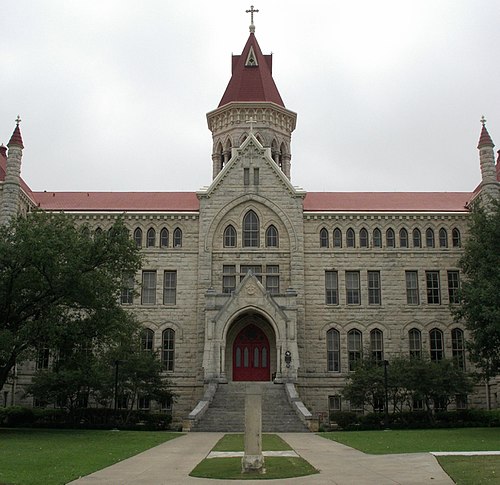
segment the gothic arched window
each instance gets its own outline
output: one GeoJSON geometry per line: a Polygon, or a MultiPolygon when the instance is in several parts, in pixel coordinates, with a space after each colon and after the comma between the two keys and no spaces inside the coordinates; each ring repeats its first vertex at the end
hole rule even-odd
{"type": "Polygon", "coordinates": [[[393,229],[392,228],[388,228],[386,232],[386,246],[390,248],[394,248],[395,246],[395,234],[393,229]]]}
{"type": "Polygon", "coordinates": [[[368,231],[364,228],[363,227],[360,231],[359,237],[360,239],[360,247],[364,247],[365,248],[369,247],[369,240],[368,231]]]}
{"type": "Polygon", "coordinates": [[[401,248],[408,248],[409,246],[408,236],[408,232],[405,228],[401,228],[399,232],[399,240],[400,244],[399,244],[401,248]]]}
{"type": "Polygon", "coordinates": [[[175,346],[175,332],[172,328],[168,328],[163,331],[162,338],[162,360],[166,371],[174,371],[175,346]]]}
{"type": "Polygon", "coordinates": [[[156,232],[154,228],[150,228],[147,232],[146,243],[146,247],[154,247],[156,243],[156,232]]]}
{"type": "Polygon", "coordinates": [[[163,247],[168,247],[169,241],[169,232],[167,228],[162,228],[161,232],[160,233],[160,247],[165,248],[163,247]]]}
{"type": "Polygon", "coordinates": [[[342,233],[340,229],[339,228],[335,228],[333,232],[333,247],[336,248],[342,248],[342,233]]]}
{"type": "Polygon", "coordinates": [[[373,247],[381,248],[382,246],[382,235],[380,229],[376,228],[375,228],[373,232],[373,247]]]}
{"type": "Polygon", "coordinates": [[[412,233],[413,243],[413,247],[416,248],[421,248],[422,246],[422,239],[420,230],[417,228],[415,228],[412,233]]]}
{"type": "Polygon", "coordinates": [[[182,247],[182,231],[180,228],[176,228],[173,233],[173,248],[182,247]]]}
{"type": "Polygon", "coordinates": [[[454,248],[460,248],[461,246],[461,236],[460,232],[458,228],[454,228],[452,231],[452,243],[454,248]]]}
{"type": "Polygon", "coordinates": [[[334,329],[327,330],[327,370],[334,372],[340,372],[340,335],[338,331],[334,329]]]}
{"type": "Polygon", "coordinates": [[[259,218],[253,210],[249,210],[246,214],[243,219],[243,247],[259,247],[259,234],[260,230],[259,225],[259,218]]]}
{"type": "Polygon", "coordinates": [[[136,228],[134,231],[134,240],[137,247],[140,248],[142,247],[142,229],[140,228],[136,228]]]}
{"type": "Polygon", "coordinates": [[[351,228],[349,228],[346,233],[346,246],[349,247],[355,247],[355,233],[353,229],[351,228]]]}
{"type": "Polygon", "coordinates": [[[145,328],[141,333],[141,348],[144,350],[151,351],[153,350],[154,336],[154,331],[148,328],[145,328]]]}
{"type": "Polygon", "coordinates": [[[329,246],[329,236],[328,231],[326,228],[322,228],[320,231],[320,247],[323,248],[328,248],[329,246]]]}
{"type": "Polygon", "coordinates": [[[439,246],[442,248],[447,248],[448,246],[448,234],[445,228],[441,228],[439,231],[439,246]]]}
{"type": "Polygon", "coordinates": [[[275,226],[274,225],[270,225],[266,231],[266,247],[279,247],[279,239],[278,232],[275,226]]]}
{"type": "Polygon", "coordinates": [[[232,225],[228,225],[225,229],[224,231],[223,242],[224,247],[236,247],[237,238],[237,234],[235,229],[232,225]]]}

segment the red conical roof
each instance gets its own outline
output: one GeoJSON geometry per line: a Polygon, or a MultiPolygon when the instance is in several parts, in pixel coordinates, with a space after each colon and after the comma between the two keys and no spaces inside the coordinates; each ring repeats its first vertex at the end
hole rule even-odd
{"type": "Polygon", "coordinates": [[[21,148],[22,150],[24,147],[23,142],[18,122],[15,129],[7,146],[10,148],[12,146],[16,146],[21,148]]]}
{"type": "Polygon", "coordinates": [[[479,149],[484,146],[489,146],[494,147],[494,144],[488,132],[484,123],[483,124],[477,149],[478,148],[479,149]]]}
{"type": "Polygon", "coordinates": [[[249,37],[243,50],[241,55],[233,55],[232,60],[232,75],[224,94],[219,104],[220,107],[231,102],[272,102],[285,107],[277,88],[272,77],[272,55],[263,55],[254,33],[250,33],[249,37]]]}

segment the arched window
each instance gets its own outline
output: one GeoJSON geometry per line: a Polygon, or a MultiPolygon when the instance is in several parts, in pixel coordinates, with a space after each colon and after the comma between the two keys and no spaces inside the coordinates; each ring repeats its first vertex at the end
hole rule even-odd
{"type": "Polygon", "coordinates": [[[151,351],[153,350],[154,337],[154,333],[152,329],[146,328],[141,333],[141,346],[142,350],[151,351]]]}
{"type": "Polygon", "coordinates": [[[271,225],[267,228],[266,233],[266,247],[279,247],[279,239],[278,232],[275,226],[271,225]]]}
{"type": "Polygon", "coordinates": [[[395,233],[393,229],[392,228],[388,228],[386,232],[386,246],[390,248],[394,248],[395,246],[395,233]]]}
{"type": "Polygon", "coordinates": [[[329,246],[329,236],[328,231],[326,228],[322,228],[320,231],[320,247],[323,248],[328,248],[329,246]]]}
{"type": "Polygon", "coordinates": [[[456,328],[451,331],[452,343],[452,356],[455,363],[458,368],[465,371],[465,354],[464,331],[458,328],[456,328]]]}
{"type": "Polygon", "coordinates": [[[441,330],[437,329],[432,329],[429,334],[430,340],[430,353],[431,361],[436,362],[441,361],[444,357],[444,351],[443,334],[441,330]]]}
{"type": "Polygon", "coordinates": [[[221,171],[224,166],[224,157],[222,144],[219,141],[219,145],[218,143],[216,151],[217,157],[219,158],[220,170],[221,168],[221,171]]]}
{"type": "Polygon", "coordinates": [[[150,228],[147,232],[146,245],[146,247],[154,247],[156,243],[156,232],[154,228],[150,228]]]}
{"type": "Polygon", "coordinates": [[[430,248],[434,248],[435,246],[435,242],[434,233],[433,229],[429,228],[426,231],[426,247],[430,248]]]}
{"type": "Polygon", "coordinates": [[[399,244],[401,248],[407,248],[409,247],[408,236],[408,232],[405,228],[401,228],[399,232],[399,240],[400,244],[399,244]]]}
{"type": "Polygon", "coordinates": [[[349,228],[346,233],[346,246],[349,247],[355,247],[355,233],[353,229],[351,228],[349,228]]]}
{"type": "Polygon", "coordinates": [[[408,336],[409,338],[409,352],[410,358],[415,359],[420,359],[422,354],[422,344],[421,333],[417,328],[412,328],[409,332],[408,336]]]}
{"type": "Polygon", "coordinates": [[[134,231],[134,240],[137,247],[140,248],[142,247],[142,229],[140,228],[136,228],[134,231]]]}
{"type": "Polygon", "coordinates": [[[335,228],[333,232],[333,247],[336,248],[342,248],[342,233],[340,229],[339,228],[335,228]]]}
{"type": "Polygon", "coordinates": [[[99,237],[100,236],[103,234],[103,231],[101,227],[97,227],[94,232],[95,236],[99,237]]]}
{"type": "Polygon", "coordinates": [[[375,228],[373,232],[373,247],[380,248],[382,247],[382,235],[380,229],[376,228],[375,228]]]}
{"type": "Polygon", "coordinates": [[[232,225],[228,225],[225,229],[224,231],[223,242],[224,247],[236,247],[237,239],[237,234],[235,229],[232,225]]]}
{"type": "Polygon", "coordinates": [[[378,329],[375,329],[370,332],[370,341],[371,359],[377,362],[383,362],[383,335],[382,331],[378,329]]]}
{"type": "Polygon", "coordinates": [[[334,329],[330,329],[327,333],[327,370],[333,372],[340,372],[340,335],[338,331],[334,329]]]}
{"type": "Polygon", "coordinates": [[[458,228],[454,228],[452,231],[452,243],[454,248],[460,248],[461,246],[461,236],[460,232],[458,228]]]}
{"type": "Polygon", "coordinates": [[[357,362],[361,360],[362,354],[362,335],[360,331],[355,329],[348,332],[347,336],[348,358],[348,370],[352,371],[355,369],[357,362]]]}
{"type": "Polygon", "coordinates": [[[412,233],[413,243],[413,247],[416,248],[421,248],[422,246],[422,239],[420,230],[417,228],[415,228],[412,233]]]}
{"type": "Polygon", "coordinates": [[[363,227],[360,231],[359,235],[360,243],[360,247],[366,248],[369,247],[369,240],[368,231],[364,228],[363,227]]]}
{"type": "Polygon", "coordinates": [[[168,247],[169,241],[169,232],[167,228],[162,228],[161,232],[160,233],[160,247],[164,248],[167,247],[168,247]]]}
{"type": "Polygon", "coordinates": [[[163,331],[162,338],[162,360],[166,371],[174,371],[175,346],[175,332],[172,328],[168,328],[163,331]]]}
{"type": "Polygon", "coordinates": [[[182,247],[182,231],[180,228],[176,228],[173,233],[173,248],[182,247]]]}
{"type": "Polygon", "coordinates": [[[243,247],[259,247],[259,218],[253,210],[249,210],[246,214],[243,219],[243,247]]]}
{"type": "Polygon", "coordinates": [[[448,246],[448,234],[445,228],[441,228],[439,231],[439,244],[440,248],[447,248],[448,246]]]}

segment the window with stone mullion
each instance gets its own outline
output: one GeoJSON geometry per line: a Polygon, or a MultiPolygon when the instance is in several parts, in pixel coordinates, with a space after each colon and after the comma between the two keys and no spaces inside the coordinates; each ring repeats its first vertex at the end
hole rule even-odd
{"type": "Polygon", "coordinates": [[[346,300],[347,304],[352,305],[360,305],[360,275],[358,271],[346,271],[345,275],[346,277],[346,300]]]}
{"type": "Polygon", "coordinates": [[[381,288],[380,271],[368,271],[367,275],[368,277],[368,303],[372,305],[381,305],[381,288]]]}

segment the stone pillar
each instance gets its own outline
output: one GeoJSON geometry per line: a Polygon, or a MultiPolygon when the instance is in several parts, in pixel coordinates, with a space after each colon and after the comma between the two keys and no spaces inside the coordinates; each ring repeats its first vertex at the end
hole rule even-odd
{"type": "Polygon", "coordinates": [[[262,452],[262,390],[259,384],[248,384],[246,389],[245,410],[245,422],[244,455],[242,459],[242,473],[265,473],[264,462],[264,458],[262,452]]]}
{"type": "Polygon", "coordinates": [[[218,174],[221,170],[220,164],[221,166],[220,154],[214,153],[212,154],[213,168],[213,179],[215,179],[218,174]]]}
{"type": "Polygon", "coordinates": [[[283,154],[282,157],[282,169],[284,173],[287,177],[289,179],[291,179],[291,155],[289,154],[283,154]]]}

